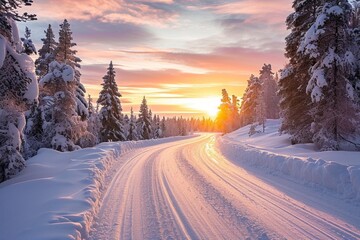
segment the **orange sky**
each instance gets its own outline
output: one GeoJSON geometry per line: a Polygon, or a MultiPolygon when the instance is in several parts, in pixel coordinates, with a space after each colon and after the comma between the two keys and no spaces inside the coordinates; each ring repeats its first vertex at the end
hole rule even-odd
{"type": "Polygon", "coordinates": [[[132,106],[136,112],[145,94],[154,113],[169,113],[176,115],[196,116],[213,114],[220,99],[222,88],[226,88],[229,93],[241,97],[246,86],[246,81],[250,74],[257,74],[263,63],[272,63],[274,72],[285,66],[284,49],[284,39],[287,34],[284,20],[291,11],[291,0],[241,0],[237,1],[227,0],[96,0],[81,1],[64,0],[36,0],[32,7],[26,8],[26,11],[36,13],[39,20],[19,25],[22,33],[26,24],[32,31],[32,39],[40,49],[40,41],[48,24],[52,24],[54,31],[57,35],[59,25],[65,17],[69,20],[73,33],[74,41],[79,45],[75,48],[82,61],[81,80],[92,97],[96,99],[101,86],[102,78],[111,59],[116,67],[118,85],[123,96],[121,100],[125,113],[132,106]]]}

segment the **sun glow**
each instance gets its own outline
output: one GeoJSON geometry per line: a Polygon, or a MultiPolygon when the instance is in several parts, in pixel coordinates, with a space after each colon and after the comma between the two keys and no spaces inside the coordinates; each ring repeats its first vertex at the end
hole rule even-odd
{"type": "Polygon", "coordinates": [[[218,108],[220,104],[220,97],[206,97],[202,98],[196,98],[190,103],[186,106],[192,109],[200,111],[208,115],[209,117],[214,118],[215,118],[218,112],[218,108]]]}

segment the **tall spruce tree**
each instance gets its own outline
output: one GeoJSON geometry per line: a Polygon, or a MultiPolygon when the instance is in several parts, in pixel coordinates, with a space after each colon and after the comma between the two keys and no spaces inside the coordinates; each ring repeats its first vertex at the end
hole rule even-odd
{"type": "Polygon", "coordinates": [[[103,78],[103,82],[102,84],[103,88],[100,93],[99,98],[97,102],[102,106],[99,113],[102,125],[100,130],[100,134],[101,142],[116,141],[122,141],[126,140],[122,120],[122,109],[120,99],[121,95],[118,89],[115,79],[115,72],[112,61],[110,62],[107,73],[103,78]]]}
{"type": "Polygon", "coordinates": [[[128,133],[127,140],[132,141],[137,141],[139,138],[136,128],[136,122],[135,117],[133,112],[133,108],[131,107],[129,122],[129,129],[128,133]]]}
{"type": "Polygon", "coordinates": [[[227,133],[231,131],[232,129],[232,118],[231,120],[232,112],[232,107],[231,100],[226,90],[227,89],[222,89],[222,96],[221,103],[219,107],[219,111],[216,119],[219,129],[221,129],[222,132],[227,133]]]}
{"type": "Polygon", "coordinates": [[[246,126],[246,125],[254,123],[256,120],[256,111],[258,100],[259,97],[262,92],[262,86],[261,82],[258,77],[251,75],[248,81],[248,85],[246,89],[242,98],[242,102],[240,108],[240,118],[241,126],[246,126]]]}
{"type": "Polygon", "coordinates": [[[71,49],[78,44],[73,42],[72,33],[69,22],[65,19],[61,25],[60,23],[59,37],[59,41],[58,45],[56,49],[56,60],[59,62],[64,63],[73,67],[75,71],[76,89],[76,111],[83,121],[88,117],[87,102],[85,98],[85,94],[86,90],[82,83],[80,81],[81,74],[79,70],[81,66],[80,65],[81,59],[75,55],[78,51],[71,49]]]}
{"type": "Polygon", "coordinates": [[[299,49],[309,56],[315,62],[310,71],[310,78],[307,85],[307,90],[314,104],[311,113],[313,121],[312,125],[313,141],[323,150],[338,150],[350,148],[356,148],[359,146],[352,140],[356,137],[354,134],[359,123],[358,107],[355,105],[358,101],[355,86],[358,81],[357,76],[357,61],[352,52],[353,48],[354,38],[350,29],[350,24],[352,7],[347,0],[330,0],[324,3],[316,20],[306,33],[301,45],[299,49]]]}
{"type": "Polygon", "coordinates": [[[265,117],[271,119],[278,119],[279,117],[279,100],[277,94],[277,83],[275,82],[274,73],[272,72],[272,68],[271,64],[264,64],[264,65],[260,71],[259,80],[262,82],[263,86],[263,98],[265,109],[265,117]]]}
{"type": "Polygon", "coordinates": [[[139,132],[141,140],[142,139],[150,139],[151,137],[151,119],[150,112],[148,108],[147,101],[144,95],[140,108],[139,112],[139,116],[137,120],[138,129],[140,130],[139,132]]]}
{"type": "Polygon", "coordinates": [[[52,29],[51,25],[49,23],[47,30],[44,31],[46,37],[41,39],[43,46],[39,49],[38,53],[39,55],[38,59],[35,60],[36,72],[36,73],[39,78],[39,79],[46,75],[48,73],[49,69],[49,64],[53,61],[55,60],[55,51],[57,47],[57,43],[55,39],[55,36],[52,29]]]}
{"type": "Polygon", "coordinates": [[[312,107],[311,99],[306,93],[306,89],[309,78],[310,80],[309,69],[314,65],[314,61],[307,55],[304,55],[299,49],[300,44],[305,37],[305,34],[315,21],[318,15],[319,7],[325,1],[321,0],[295,0],[293,3],[294,12],[288,16],[286,22],[288,29],[292,31],[286,38],[286,56],[289,60],[289,64],[282,70],[279,82],[279,90],[281,114],[283,119],[280,131],[291,135],[291,140],[293,144],[300,143],[307,143],[312,141],[312,135],[311,128],[312,118],[310,114],[312,107]]]}
{"type": "Polygon", "coordinates": [[[46,134],[43,138],[50,139],[52,148],[59,151],[72,151],[80,148],[75,143],[81,138],[84,133],[84,130],[79,117],[77,116],[75,111],[76,97],[75,93],[76,89],[76,83],[74,70],[71,66],[55,61],[49,64],[49,71],[39,82],[40,86],[48,92],[53,99],[52,114],[51,121],[45,130],[46,134]]]}
{"type": "Polygon", "coordinates": [[[24,48],[23,52],[28,55],[37,54],[37,53],[36,49],[31,39],[31,30],[27,27],[26,26],[25,31],[24,38],[21,38],[21,40],[23,43],[23,48],[24,48]]]}
{"type": "Polygon", "coordinates": [[[35,15],[25,14],[21,15],[16,11],[23,5],[31,5],[32,1],[9,0],[0,2],[0,93],[0,182],[10,178],[23,169],[25,165],[25,161],[21,154],[24,140],[23,133],[25,125],[25,117],[24,113],[29,110],[37,100],[38,87],[35,75],[32,71],[34,65],[30,57],[24,53],[24,49],[21,41],[15,21],[23,21],[35,19],[35,15]]]}
{"type": "Polygon", "coordinates": [[[231,107],[231,111],[232,129],[234,130],[239,128],[240,126],[240,122],[239,105],[239,101],[237,96],[233,95],[232,94],[231,107]]]}

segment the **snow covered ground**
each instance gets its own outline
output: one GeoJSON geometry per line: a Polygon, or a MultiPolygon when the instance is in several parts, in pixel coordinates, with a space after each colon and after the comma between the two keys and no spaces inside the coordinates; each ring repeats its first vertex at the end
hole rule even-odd
{"type": "Polygon", "coordinates": [[[356,160],[359,153],[342,152],[340,158],[334,157],[337,153],[316,152],[312,145],[290,146],[286,136],[277,136],[278,121],[268,121],[267,133],[248,137],[246,127],[221,138],[218,134],[202,134],[191,137],[180,137],[136,142],[104,143],[92,148],[66,153],[61,153],[48,149],[42,149],[39,154],[27,162],[28,167],[16,177],[0,185],[0,240],[84,239],[96,240],[101,239],[268,239],[360,239],[360,206],[356,204],[358,197],[359,165],[356,160]],[[280,172],[307,183],[332,189],[333,191],[319,191],[319,187],[309,187],[298,183],[280,172]],[[269,171],[256,168],[243,168],[244,163],[262,167],[269,171]],[[347,198],[341,198],[334,190],[347,198]]]}
{"type": "Polygon", "coordinates": [[[14,178],[0,184],[0,240],[19,239],[39,240],[44,239],[76,239],[87,238],[90,225],[98,209],[101,192],[106,188],[105,184],[107,176],[111,175],[111,170],[125,163],[117,161],[120,155],[132,150],[168,142],[176,141],[185,137],[176,137],[165,139],[134,142],[110,143],[104,143],[92,148],[83,149],[78,151],[61,153],[50,149],[41,149],[37,155],[27,161],[27,168],[14,178]]]}
{"type": "Polygon", "coordinates": [[[279,135],[280,120],[267,120],[265,133],[258,133],[250,137],[248,136],[249,126],[242,128],[219,139],[217,145],[225,156],[236,161],[258,167],[264,168],[274,173],[279,172],[292,177],[304,183],[318,186],[333,190],[340,194],[346,198],[360,200],[360,152],[348,152],[344,151],[332,152],[319,152],[313,144],[305,144],[291,145],[287,134],[279,135]]]}

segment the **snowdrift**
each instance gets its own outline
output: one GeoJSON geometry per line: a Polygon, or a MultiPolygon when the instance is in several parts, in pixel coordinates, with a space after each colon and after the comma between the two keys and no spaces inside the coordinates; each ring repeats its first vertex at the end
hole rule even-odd
{"type": "Polygon", "coordinates": [[[344,151],[336,152],[319,152],[313,144],[308,144],[290,145],[289,135],[279,135],[278,130],[280,126],[280,120],[267,120],[265,133],[258,133],[250,137],[248,134],[250,125],[219,138],[217,145],[223,154],[234,161],[266,169],[271,172],[279,172],[292,177],[304,183],[319,186],[336,192],[347,198],[360,200],[360,152],[348,152],[344,151]]]}
{"type": "Polygon", "coordinates": [[[15,239],[19,240],[32,239],[43,240],[58,239],[87,239],[91,224],[98,209],[102,190],[107,187],[102,184],[121,154],[137,148],[141,148],[161,143],[179,140],[179,136],[165,139],[130,142],[103,143],[95,147],[64,153],[49,149],[40,149],[39,154],[28,160],[26,169],[13,179],[0,184],[0,239],[15,239]]]}

